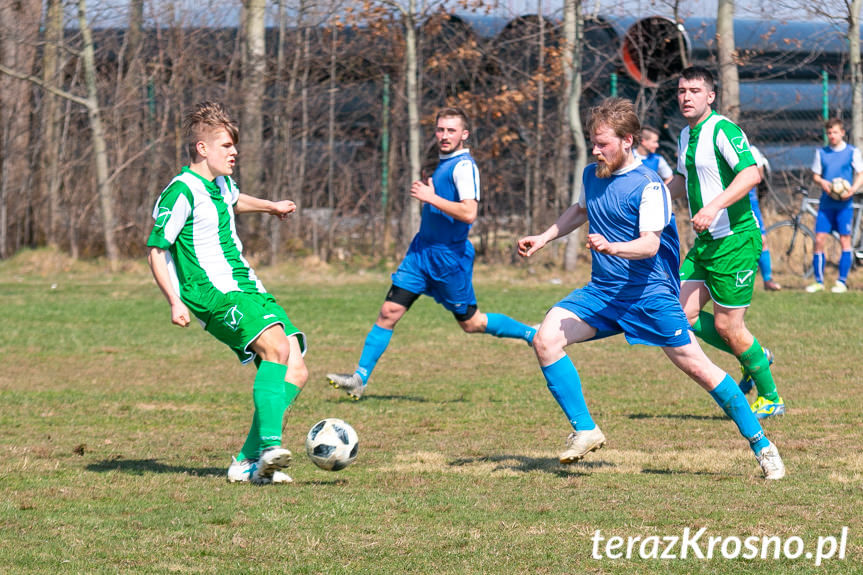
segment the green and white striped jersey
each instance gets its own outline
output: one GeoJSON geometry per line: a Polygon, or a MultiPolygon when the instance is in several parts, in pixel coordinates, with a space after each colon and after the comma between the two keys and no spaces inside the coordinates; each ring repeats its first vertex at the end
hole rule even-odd
{"type": "Polygon", "coordinates": [[[267,293],[242,254],[243,244],[237,235],[233,207],[239,199],[239,189],[230,177],[218,177],[213,181],[209,181],[185,167],[162,192],[154,207],[153,216],[155,223],[146,246],[161,248],[169,253],[168,262],[177,293],[185,300],[200,303],[198,295],[213,289],[223,292],[267,293]]]}
{"type": "MultiPolygon", "coordinates": [[[[713,111],[706,119],[693,128],[687,126],[682,130],[678,140],[678,153],[677,172],[685,177],[689,207],[691,217],[726,189],[738,172],[755,163],[747,138],[740,128],[727,118],[713,111]]],[[[720,211],[710,227],[698,235],[703,239],[717,239],[747,230],[756,229],[758,225],[750,206],[748,195],[744,195],[740,200],[720,211]]]]}

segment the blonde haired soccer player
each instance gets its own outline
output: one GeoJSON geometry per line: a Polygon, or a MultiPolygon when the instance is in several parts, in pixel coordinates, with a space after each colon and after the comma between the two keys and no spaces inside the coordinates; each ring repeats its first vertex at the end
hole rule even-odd
{"type": "Polygon", "coordinates": [[[237,157],[238,128],[223,105],[214,101],[199,104],[185,117],[184,132],[191,160],[160,194],[153,211],[154,225],[147,242],[149,263],[156,282],[170,305],[172,324],[187,327],[194,315],[208,332],[231,348],[243,363],[254,361],[257,367],[252,393],[255,408],[246,441],[228,469],[227,477],[230,482],[286,483],[292,480],[283,470],[290,462],[291,452],[281,446],[283,414],[299,393],[309,376],[302,356],[306,346],[305,336],[291,322],[284,310],[266,290],[244,257],[242,243],[236,233],[235,213],[266,213],[284,219],[296,209],[295,202],[263,200],[241,193],[232,177],[237,157]]]}

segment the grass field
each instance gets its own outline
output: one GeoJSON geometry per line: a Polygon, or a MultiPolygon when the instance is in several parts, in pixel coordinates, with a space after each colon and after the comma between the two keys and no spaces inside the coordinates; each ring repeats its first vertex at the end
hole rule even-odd
{"type": "MultiPolygon", "coordinates": [[[[863,349],[863,275],[851,276],[853,291],[843,295],[758,291],[746,322],[776,356],[775,372],[790,415],[765,425],[788,465],[787,479],[767,484],[747,446],[710,397],[671,366],[657,349],[628,346],[621,337],[572,347],[569,351],[584,380],[588,402],[610,443],[581,464],[563,468],[555,461],[569,429],[546,387],[530,349],[520,342],[463,334],[448,314],[424,297],[401,322],[362,402],[353,402],[324,384],[325,371],[351,370],[389,283],[386,274],[261,268],[259,274],[309,338],[310,381],[286,420],[286,446],[295,451],[291,485],[259,487],[226,483],[224,470],[244,438],[250,416],[253,368],[240,366],[229,351],[195,326],[184,331],[170,325],[168,308],[145,269],[139,264],[116,276],[82,265],[34,265],[39,256],[25,255],[0,264],[4,322],[0,335],[0,489],[0,569],[6,573],[450,573],[455,574],[610,573],[863,573],[863,349]],[[844,560],[835,555],[816,568],[813,559],[725,559],[716,548],[713,559],[592,558],[593,537],[673,537],[707,528],[699,547],[706,552],[708,536],[801,538],[810,554],[820,537],[838,536],[848,527],[844,560]],[[316,469],[304,455],[302,444],[307,429],[322,417],[341,417],[360,434],[360,457],[352,467],[335,474],[316,469]]],[[[551,304],[580,283],[576,276],[553,282],[549,270],[476,270],[480,307],[536,323],[551,304]]],[[[736,361],[709,350],[718,364],[737,376],[736,361]]]]}

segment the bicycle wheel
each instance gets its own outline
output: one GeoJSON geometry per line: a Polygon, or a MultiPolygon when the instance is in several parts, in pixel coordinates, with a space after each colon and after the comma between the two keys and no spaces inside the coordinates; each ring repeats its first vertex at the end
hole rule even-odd
{"type": "Polygon", "coordinates": [[[780,275],[785,274],[808,278],[812,276],[812,265],[815,237],[813,232],[803,224],[798,224],[793,220],[784,220],[769,226],[766,232],[766,241],[770,249],[773,272],[780,275]]]}

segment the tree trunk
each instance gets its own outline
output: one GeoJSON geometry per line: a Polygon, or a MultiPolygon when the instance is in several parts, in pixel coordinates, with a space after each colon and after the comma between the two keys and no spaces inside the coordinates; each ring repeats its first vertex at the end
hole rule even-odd
{"type": "MultiPolygon", "coordinates": [[[[408,111],[409,156],[409,182],[419,178],[421,173],[421,153],[420,96],[418,81],[418,57],[416,27],[415,17],[417,8],[415,0],[409,0],[408,12],[403,14],[405,30],[406,95],[408,111]]],[[[405,220],[403,243],[405,247],[420,228],[421,209],[421,203],[407,197],[403,216],[405,220]]],[[[401,193],[407,194],[407,189],[401,193]]]]}
{"type": "Polygon", "coordinates": [[[542,0],[537,0],[538,28],[538,63],[536,72],[537,80],[536,115],[536,122],[534,146],[534,168],[532,201],[530,207],[532,213],[531,222],[542,222],[541,212],[544,204],[545,196],[544,179],[542,169],[544,118],[544,91],[545,87],[544,76],[545,52],[545,35],[542,0]]]}
{"type": "MultiPolygon", "coordinates": [[[[587,162],[587,147],[580,115],[580,97],[582,90],[582,48],[584,40],[584,21],[580,0],[565,0],[564,11],[564,33],[566,40],[566,54],[564,58],[565,81],[570,84],[567,115],[576,155],[570,199],[570,204],[577,203],[582,184],[582,174],[587,162]]],[[[576,230],[568,236],[564,253],[564,270],[570,271],[576,269],[580,243],[580,230],[576,230]]]]}
{"type": "Polygon", "coordinates": [[[242,151],[240,169],[242,177],[240,184],[244,192],[256,197],[261,196],[261,190],[263,122],[263,100],[265,89],[266,57],[265,50],[265,22],[266,0],[244,0],[246,31],[242,81],[243,106],[242,113],[242,151]]]}
{"type": "Polygon", "coordinates": [[[740,114],[739,82],[734,34],[734,15],[735,5],[734,0],[718,0],[716,25],[718,50],[719,70],[719,79],[721,91],[721,109],[723,114],[733,121],[738,122],[740,114]]]}
{"type": "Polygon", "coordinates": [[[82,56],[85,76],[87,109],[91,130],[98,192],[102,214],[103,233],[106,253],[111,270],[116,272],[119,262],[119,254],[115,237],[115,223],[113,189],[109,176],[106,139],[101,117],[99,104],[93,40],[87,17],[85,0],[78,0],[78,21],[83,41],[82,56]]]}
{"type": "MultiPolygon", "coordinates": [[[[48,217],[47,242],[50,247],[59,246],[59,230],[62,220],[63,212],[60,207],[60,181],[59,158],[60,140],[57,136],[60,119],[58,97],[46,92],[43,96],[43,105],[41,129],[41,161],[38,175],[41,196],[48,201],[48,217]]],[[[58,73],[60,69],[59,57],[60,47],[63,40],[63,19],[62,0],[48,0],[45,21],[45,42],[42,61],[42,79],[45,84],[58,84],[58,73]]]]}
{"type": "Polygon", "coordinates": [[[863,145],[863,66],[861,66],[860,25],[860,13],[863,6],[863,0],[852,0],[849,10],[848,33],[850,58],[849,63],[851,71],[852,105],[852,142],[859,150],[863,145]]]}

